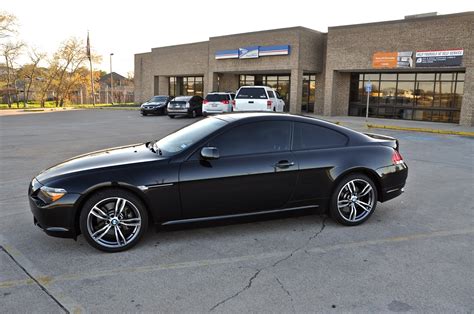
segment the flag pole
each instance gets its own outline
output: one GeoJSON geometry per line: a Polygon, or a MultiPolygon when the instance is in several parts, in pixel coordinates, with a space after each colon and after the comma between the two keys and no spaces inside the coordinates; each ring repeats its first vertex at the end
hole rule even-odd
{"type": "Polygon", "coordinates": [[[87,56],[89,60],[90,66],[90,74],[91,84],[92,98],[93,106],[95,107],[96,104],[95,99],[94,81],[93,78],[93,70],[91,54],[90,49],[89,31],[88,30],[87,37],[87,45],[86,49],[87,56]]]}

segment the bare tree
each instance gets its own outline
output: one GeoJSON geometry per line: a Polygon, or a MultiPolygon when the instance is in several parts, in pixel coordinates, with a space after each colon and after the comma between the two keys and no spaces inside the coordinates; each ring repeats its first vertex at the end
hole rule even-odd
{"type": "Polygon", "coordinates": [[[31,90],[34,82],[36,82],[38,78],[38,73],[39,63],[46,58],[46,53],[40,52],[33,48],[28,51],[28,55],[30,60],[30,63],[23,66],[20,70],[20,77],[24,83],[24,103],[26,107],[31,94],[31,90]]]}
{"type": "MultiPolygon", "coordinates": [[[[14,64],[20,55],[24,46],[23,42],[15,42],[9,41],[0,45],[0,55],[4,58],[7,72],[6,75],[6,84],[7,102],[10,109],[11,107],[11,100],[12,90],[15,84],[15,80],[14,78],[17,74],[14,68],[14,64]]],[[[16,87],[15,92],[16,94],[16,87]]]]}
{"type": "Polygon", "coordinates": [[[3,11],[1,12],[0,13],[0,38],[4,38],[9,37],[16,33],[17,24],[16,21],[16,17],[13,15],[3,11]]]}

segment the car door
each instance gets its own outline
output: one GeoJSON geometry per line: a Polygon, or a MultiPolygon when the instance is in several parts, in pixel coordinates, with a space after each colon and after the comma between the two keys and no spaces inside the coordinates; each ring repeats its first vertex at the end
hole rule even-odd
{"type": "Polygon", "coordinates": [[[330,196],[334,179],[332,175],[333,170],[340,165],[338,161],[346,153],[345,149],[347,145],[348,140],[347,136],[335,130],[322,126],[310,123],[294,122],[292,149],[299,166],[299,172],[298,181],[294,193],[290,202],[291,206],[319,205],[324,202],[330,196]]]}
{"type": "Polygon", "coordinates": [[[205,146],[215,147],[219,150],[220,158],[213,160],[203,160],[200,156],[200,149],[189,159],[181,164],[180,177],[180,191],[183,217],[187,218],[228,215],[283,208],[291,197],[296,183],[298,166],[290,149],[291,122],[285,121],[262,121],[236,126],[210,140],[205,146]]]}

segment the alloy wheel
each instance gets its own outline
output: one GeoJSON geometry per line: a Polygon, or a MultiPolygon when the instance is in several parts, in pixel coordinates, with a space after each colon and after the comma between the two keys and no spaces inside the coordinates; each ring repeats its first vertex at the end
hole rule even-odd
{"type": "Polygon", "coordinates": [[[87,216],[87,230],[91,238],[99,245],[109,248],[120,248],[126,246],[135,239],[138,235],[142,225],[142,218],[138,209],[132,202],[124,198],[115,197],[111,197],[102,200],[96,203],[89,212],[87,216]]]}
{"type": "Polygon", "coordinates": [[[345,184],[339,191],[337,199],[337,208],[341,217],[345,220],[352,223],[359,222],[368,216],[372,211],[376,202],[374,189],[370,183],[362,179],[353,179],[345,184]]]}

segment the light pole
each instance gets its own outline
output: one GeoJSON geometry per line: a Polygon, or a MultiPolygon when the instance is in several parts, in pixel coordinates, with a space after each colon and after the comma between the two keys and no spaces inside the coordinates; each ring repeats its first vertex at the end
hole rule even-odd
{"type": "Polygon", "coordinates": [[[114,54],[115,53],[110,53],[110,72],[111,88],[111,104],[115,103],[114,102],[114,97],[113,99],[114,92],[113,87],[113,83],[112,66],[112,57],[114,54]]]}

